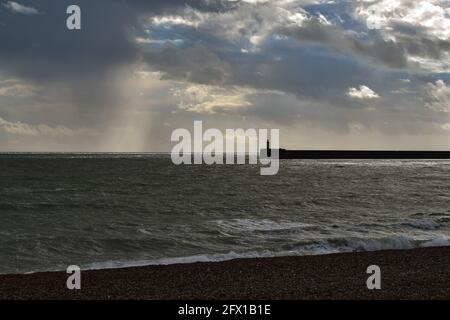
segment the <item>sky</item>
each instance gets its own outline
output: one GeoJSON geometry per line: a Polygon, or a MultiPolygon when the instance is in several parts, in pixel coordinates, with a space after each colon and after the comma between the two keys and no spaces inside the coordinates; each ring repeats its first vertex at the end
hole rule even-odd
{"type": "Polygon", "coordinates": [[[0,0],[0,151],[103,152],[166,152],[174,146],[169,137],[174,129],[185,128],[193,130],[193,120],[202,120],[205,128],[280,129],[280,145],[285,148],[306,149],[373,149],[450,150],[450,1],[446,0],[324,0],[70,0],[0,0]],[[68,30],[66,8],[74,3],[81,8],[81,30],[68,30]]]}

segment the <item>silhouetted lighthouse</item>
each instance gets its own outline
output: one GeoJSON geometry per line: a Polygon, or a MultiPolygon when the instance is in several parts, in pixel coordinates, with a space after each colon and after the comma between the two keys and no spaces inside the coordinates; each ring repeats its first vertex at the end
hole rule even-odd
{"type": "Polygon", "coordinates": [[[267,153],[267,157],[271,157],[271,153],[270,142],[268,138],[267,140],[266,147],[267,153]]]}

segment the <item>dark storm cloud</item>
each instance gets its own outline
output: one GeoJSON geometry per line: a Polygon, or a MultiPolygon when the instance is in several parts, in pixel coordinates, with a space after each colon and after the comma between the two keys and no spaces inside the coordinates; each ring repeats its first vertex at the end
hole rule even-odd
{"type": "MultiPolygon", "coordinates": [[[[165,150],[171,126],[186,127],[196,118],[205,116],[216,126],[253,123],[257,126],[268,123],[293,128],[299,124],[322,130],[341,133],[383,130],[393,133],[412,133],[432,131],[450,122],[432,111],[448,106],[448,66],[449,40],[445,28],[438,29],[448,21],[435,10],[436,22],[429,27],[426,13],[421,20],[407,19],[382,1],[332,1],[296,0],[291,1],[167,0],[18,0],[13,3],[0,0],[0,117],[3,129],[0,133],[0,148],[31,149],[40,141],[41,149],[64,150],[70,145],[71,150],[143,151],[141,143],[148,138],[156,150],[165,150]],[[82,8],[82,31],[66,30],[66,7],[76,3],[82,8]],[[361,6],[366,7],[373,4],[379,4],[377,12],[355,10],[361,6]],[[378,98],[369,99],[371,91],[378,98]],[[376,14],[381,18],[369,21],[376,14]]],[[[425,9],[410,1],[394,1],[405,12],[414,7],[414,14],[425,9]]]]}
{"type": "MultiPolygon", "coordinates": [[[[348,15],[358,6],[369,6],[370,2],[354,1],[356,2],[336,1],[331,4],[323,4],[306,7],[307,11],[303,13],[307,18],[303,19],[302,23],[295,24],[284,21],[279,21],[273,24],[271,32],[275,34],[281,34],[297,40],[301,46],[313,43],[325,45],[331,49],[347,54],[352,54],[360,58],[369,59],[371,63],[381,64],[391,68],[405,69],[419,67],[427,68],[427,66],[419,66],[412,61],[411,57],[434,60],[438,64],[446,60],[446,55],[450,53],[450,38],[443,38],[445,31],[445,25],[443,30],[438,30],[438,26],[433,23],[431,28],[424,25],[423,17],[415,21],[408,22],[397,18],[391,17],[383,23],[387,24],[379,28],[369,29],[367,23],[348,15]]],[[[408,1],[404,1],[399,4],[399,10],[416,8],[419,13],[418,5],[408,1]]],[[[256,26],[268,22],[255,19],[256,26]]],[[[434,19],[433,13],[426,19],[434,19]]],[[[381,1],[372,1],[373,4],[381,1]]]]}
{"type": "Polygon", "coordinates": [[[41,1],[21,0],[19,5],[29,8],[35,8],[41,14],[27,15],[18,15],[8,8],[0,5],[0,70],[5,70],[10,73],[36,80],[56,80],[75,79],[79,77],[105,75],[114,67],[133,62],[138,58],[139,51],[133,38],[134,33],[139,29],[139,18],[168,12],[175,12],[189,6],[199,10],[212,11],[231,9],[227,2],[213,1],[176,0],[172,1],[154,0],[150,1],[138,0],[77,0],[41,1]],[[72,4],[78,4],[82,10],[82,31],[69,31],[66,27],[66,8],[72,4]]]}
{"type": "Polygon", "coordinates": [[[383,0],[374,0],[372,1],[359,1],[355,2],[349,6],[355,20],[360,21],[363,26],[367,27],[367,32],[370,37],[378,36],[384,39],[390,39],[395,40],[390,44],[398,50],[401,50],[409,61],[407,67],[429,72],[446,72],[448,69],[448,56],[450,53],[450,42],[448,5],[448,1],[435,0],[425,1],[415,1],[403,0],[399,1],[383,0]]]}
{"type": "Polygon", "coordinates": [[[0,11],[0,20],[4,26],[0,30],[0,41],[2,45],[0,51],[0,68],[14,74],[36,80],[42,80],[72,78],[87,74],[95,75],[106,72],[111,65],[119,64],[132,60],[136,54],[132,44],[128,39],[124,25],[132,21],[129,13],[120,9],[119,1],[111,1],[107,5],[106,1],[76,1],[82,8],[82,31],[69,31],[66,27],[66,7],[74,1],[63,1],[21,1],[24,5],[37,7],[41,14],[30,16],[18,16],[4,10],[0,11]]]}
{"type": "MultiPolygon", "coordinates": [[[[307,18],[300,23],[286,23],[289,17],[276,20],[277,12],[273,10],[274,21],[270,20],[270,12],[265,5],[255,6],[242,5],[234,16],[240,21],[240,28],[229,27],[224,35],[224,26],[209,22],[194,28],[189,26],[172,25],[164,30],[164,36],[168,39],[180,38],[182,45],[173,45],[164,49],[152,47],[145,56],[145,60],[152,69],[162,71],[165,78],[174,79],[205,84],[218,84],[247,86],[259,89],[277,90],[292,93],[301,98],[332,101],[335,105],[360,107],[365,101],[350,101],[346,93],[350,87],[358,87],[362,84],[378,87],[390,87],[377,80],[389,73],[411,68],[409,58],[411,54],[433,58],[441,58],[447,44],[443,41],[431,40],[425,35],[419,40],[408,39],[405,31],[399,32],[398,41],[387,40],[375,31],[370,31],[360,24],[354,23],[352,29],[346,30],[337,23],[328,23],[319,14],[303,13],[307,18]],[[244,39],[251,39],[252,35],[258,35],[259,30],[266,30],[262,41],[255,50],[241,51],[249,46],[244,39]],[[273,40],[279,35],[286,37],[282,40],[273,40]],[[377,68],[382,65],[389,68],[377,68]]],[[[419,30],[410,27],[408,32],[418,34],[419,30]]],[[[395,85],[396,78],[385,82],[395,85]]],[[[402,29],[409,29],[404,24],[402,29]]],[[[208,21],[209,17],[202,19],[208,21]]]]}
{"type": "MultiPolygon", "coordinates": [[[[194,8],[200,12],[218,12],[222,10],[231,10],[234,5],[227,5],[228,1],[200,0],[174,0],[170,1],[158,0],[146,1],[140,0],[43,0],[38,2],[30,0],[18,0],[14,6],[4,1],[0,7],[0,75],[6,78],[21,79],[28,83],[40,86],[45,84],[47,92],[40,97],[51,96],[62,89],[67,102],[73,108],[95,114],[106,108],[122,104],[119,95],[122,85],[120,77],[117,73],[122,70],[132,70],[134,64],[140,61],[142,52],[135,40],[136,35],[142,33],[142,21],[153,16],[167,13],[176,14],[188,7],[194,8]],[[66,28],[66,8],[73,3],[81,7],[81,30],[71,31],[66,28]],[[24,14],[31,12],[37,14],[24,14]]],[[[199,76],[192,79],[199,82],[199,76]]],[[[204,72],[209,72],[204,67],[204,72]]]]}
{"type": "MultiPolygon", "coordinates": [[[[32,15],[17,15],[6,8],[0,9],[0,44],[0,70],[36,81],[54,80],[58,81],[81,82],[84,101],[96,97],[97,84],[118,67],[136,62],[143,58],[153,70],[162,71],[167,78],[207,84],[239,84],[287,91],[302,95],[320,96],[322,87],[333,93],[335,89],[343,90],[341,83],[350,84],[346,78],[359,77],[366,71],[348,59],[342,59],[345,63],[340,67],[331,51],[336,51],[345,56],[354,55],[372,60],[393,68],[407,68],[409,54],[441,59],[443,52],[448,52],[449,42],[431,40],[415,27],[403,24],[392,25],[398,34],[398,42],[388,41],[376,34],[363,39],[356,37],[339,26],[323,23],[317,18],[308,19],[301,26],[283,25],[283,21],[273,22],[258,14],[258,10],[266,10],[265,5],[253,6],[236,1],[188,0],[157,1],[131,0],[82,0],[40,1],[22,0],[21,5],[38,10],[40,14],[32,15]],[[181,29],[181,34],[185,43],[181,46],[163,46],[162,50],[145,50],[135,42],[136,35],[143,34],[144,20],[152,16],[164,14],[183,16],[186,7],[194,8],[200,12],[228,12],[239,9],[242,4],[244,14],[248,10],[248,15],[236,16],[248,20],[255,20],[250,29],[242,28],[236,31],[240,37],[248,36],[268,25],[271,33],[284,35],[298,42],[299,49],[290,51],[266,46],[263,53],[242,54],[240,47],[210,30],[206,27],[181,29]],[[70,4],[78,4],[82,9],[82,31],[68,31],[65,26],[65,9],[70,4]],[[316,57],[312,54],[308,55],[308,48],[315,45],[326,46],[331,53],[322,52],[316,57]],[[315,81],[318,72],[310,66],[321,69],[322,64],[330,66],[329,75],[315,81]],[[279,54],[281,61],[273,61],[273,54],[279,54]],[[308,58],[308,64],[302,63],[308,58]]],[[[105,93],[108,84],[104,84],[99,93],[105,93]]],[[[158,37],[159,29],[151,37],[158,37]]],[[[223,25],[221,31],[231,27],[223,25]]]]}
{"type": "MultiPolygon", "coordinates": [[[[279,38],[280,30],[276,29],[253,51],[242,50],[242,44],[216,34],[206,27],[195,27],[180,25],[173,25],[163,30],[165,39],[180,39],[180,44],[163,46],[150,44],[146,46],[144,58],[150,68],[162,72],[164,78],[211,85],[235,85],[263,90],[275,90],[294,94],[297,98],[330,101],[341,106],[358,106],[362,104],[358,101],[350,103],[346,93],[350,87],[356,87],[362,84],[371,85],[377,77],[373,77],[375,69],[360,60],[354,58],[349,50],[330,48],[327,42],[333,42],[340,46],[339,39],[332,39],[336,35],[328,32],[329,29],[313,24],[311,28],[305,28],[301,40],[293,41],[294,35],[279,38]]],[[[241,30],[237,29],[237,38],[240,39],[241,30]]],[[[361,46],[358,50],[371,50],[361,46]]],[[[346,43],[351,43],[350,38],[345,38],[346,43]]],[[[378,54],[382,56],[382,50],[378,48],[378,54]]],[[[158,35],[159,28],[152,30],[158,35]]]]}
{"type": "Polygon", "coordinates": [[[355,53],[365,58],[370,58],[376,61],[384,64],[390,67],[399,68],[407,67],[408,63],[407,58],[407,52],[403,46],[391,41],[387,41],[379,37],[373,37],[376,39],[365,40],[361,40],[353,37],[345,33],[345,30],[333,25],[327,25],[315,20],[310,20],[300,27],[290,27],[280,28],[276,31],[280,33],[295,39],[302,43],[321,43],[329,46],[333,49],[343,52],[351,53],[355,53]]]}
{"type": "MultiPolygon", "coordinates": [[[[200,45],[204,41],[197,39],[193,43],[185,43],[181,46],[172,46],[161,49],[157,49],[146,54],[146,63],[153,69],[163,73],[163,78],[209,85],[237,86],[255,88],[263,92],[273,90],[281,92],[291,93],[301,99],[308,99],[328,101],[340,106],[350,106],[357,107],[364,104],[356,101],[350,104],[346,93],[349,87],[365,83],[371,84],[375,81],[369,79],[374,75],[374,71],[350,56],[331,54],[326,47],[312,46],[292,47],[288,40],[277,40],[273,39],[265,43],[258,52],[250,54],[238,51],[234,46],[225,41],[218,45],[221,50],[200,45]]],[[[273,112],[277,112],[276,105],[273,112]]]]}
{"type": "Polygon", "coordinates": [[[145,55],[145,59],[150,67],[165,73],[163,78],[179,80],[203,84],[213,84],[218,85],[227,83],[230,77],[231,69],[231,65],[227,62],[221,59],[212,51],[201,45],[195,45],[191,47],[181,49],[175,46],[169,46],[164,48],[158,52],[150,52],[145,55]]]}
{"type": "Polygon", "coordinates": [[[407,53],[416,56],[427,57],[438,60],[443,58],[445,53],[450,53],[450,40],[444,40],[437,38],[430,37],[427,33],[426,29],[422,27],[408,23],[392,22],[390,25],[392,32],[397,37],[397,45],[403,47],[407,53]]]}

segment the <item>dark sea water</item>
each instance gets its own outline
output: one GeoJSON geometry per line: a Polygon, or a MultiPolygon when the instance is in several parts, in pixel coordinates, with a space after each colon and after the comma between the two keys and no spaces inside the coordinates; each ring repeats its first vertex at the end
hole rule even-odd
{"type": "Polygon", "coordinates": [[[21,273],[48,270],[61,270],[73,264],[86,268],[96,268],[230,259],[238,257],[321,254],[334,252],[408,248],[450,244],[450,161],[339,161],[281,160],[279,175],[273,176],[260,176],[258,166],[245,165],[199,166],[174,166],[169,155],[125,154],[1,154],[0,159],[0,273],[21,273]]]}

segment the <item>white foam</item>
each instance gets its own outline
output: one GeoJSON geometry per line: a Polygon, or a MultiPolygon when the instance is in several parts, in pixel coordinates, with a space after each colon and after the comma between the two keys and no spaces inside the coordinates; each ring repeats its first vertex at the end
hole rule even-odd
{"type": "Polygon", "coordinates": [[[158,265],[187,264],[201,262],[217,262],[245,258],[270,257],[278,256],[284,254],[281,252],[277,253],[268,251],[257,252],[255,251],[239,253],[233,251],[223,254],[197,255],[168,258],[149,260],[123,261],[110,261],[91,263],[82,269],[88,270],[109,269],[129,267],[134,267],[158,265]]]}
{"type": "Polygon", "coordinates": [[[445,246],[449,246],[450,244],[449,240],[445,236],[441,235],[439,237],[428,241],[422,244],[422,247],[434,247],[445,246]]]}
{"type": "Polygon", "coordinates": [[[387,237],[372,239],[369,238],[365,239],[358,238],[321,240],[313,243],[301,245],[291,250],[282,250],[278,251],[268,250],[239,252],[231,251],[227,253],[207,254],[202,254],[186,256],[155,259],[147,259],[127,261],[110,261],[96,262],[81,267],[84,270],[112,269],[130,267],[138,267],[156,265],[187,264],[201,262],[216,262],[246,258],[260,258],[269,257],[292,256],[321,255],[336,253],[362,251],[399,250],[425,247],[448,246],[450,245],[449,239],[445,235],[440,235],[436,238],[421,240],[408,237],[401,235],[395,235],[387,237]]]}
{"type": "Polygon", "coordinates": [[[421,220],[416,220],[408,223],[408,225],[418,229],[425,230],[435,230],[439,228],[439,224],[434,221],[430,219],[419,219],[421,220]]]}
{"type": "Polygon", "coordinates": [[[442,235],[437,238],[426,240],[418,240],[400,235],[394,235],[394,236],[376,239],[338,239],[327,241],[321,241],[299,247],[293,250],[272,251],[268,250],[260,251],[234,252],[211,254],[203,254],[187,256],[156,259],[129,261],[110,261],[93,263],[84,268],[88,270],[104,269],[158,265],[184,264],[200,262],[215,262],[246,258],[276,257],[285,256],[321,255],[342,252],[365,251],[396,250],[411,249],[421,247],[444,246],[450,245],[449,241],[446,237],[442,235]]]}
{"type": "Polygon", "coordinates": [[[402,235],[394,235],[394,236],[376,239],[364,239],[346,240],[347,246],[351,249],[358,251],[368,251],[389,250],[394,249],[398,250],[405,249],[412,249],[414,246],[414,240],[406,237],[402,235]]]}

